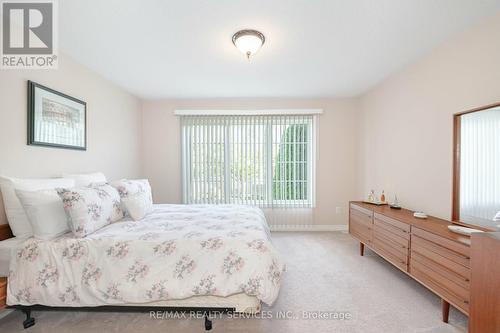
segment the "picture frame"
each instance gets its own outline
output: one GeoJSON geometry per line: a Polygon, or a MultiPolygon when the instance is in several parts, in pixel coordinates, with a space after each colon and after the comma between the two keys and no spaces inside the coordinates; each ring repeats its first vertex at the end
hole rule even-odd
{"type": "Polygon", "coordinates": [[[87,119],[86,108],[86,102],[80,100],[32,81],[28,81],[28,145],[40,146],[56,148],[80,150],[87,151],[87,134],[86,123],[87,119]]]}

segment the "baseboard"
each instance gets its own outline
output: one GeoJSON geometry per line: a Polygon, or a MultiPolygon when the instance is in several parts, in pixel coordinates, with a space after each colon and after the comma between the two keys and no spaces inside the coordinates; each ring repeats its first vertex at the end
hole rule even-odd
{"type": "Polygon", "coordinates": [[[346,231],[348,230],[348,226],[346,225],[270,225],[270,230],[273,231],[346,231]]]}

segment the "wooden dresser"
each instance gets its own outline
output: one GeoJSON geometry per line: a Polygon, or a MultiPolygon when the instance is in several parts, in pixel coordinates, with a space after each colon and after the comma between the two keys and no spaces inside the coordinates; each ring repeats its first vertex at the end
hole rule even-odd
{"type": "Polygon", "coordinates": [[[451,222],[433,217],[422,219],[415,218],[412,211],[404,209],[394,210],[387,206],[376,206],[359,202],[350,202],[349,232],[360,241],[360,254],[363,255],[365,245],[398,268],[441,297],[442,303],[443,321],[447,322],[450,304],[465,314],[469,315],[470,291],[470,237],[460,235],[449,231],[447,227],[451,222]]]}
{"type": "Polygon", "coordinates": [[[472,264],[471,295],[471,302],[469,328],[469,333],[496,333],[500,332],[500,232],[492,233],[480,233],[471,235],[472,244],[471,248],[472,264]]]}

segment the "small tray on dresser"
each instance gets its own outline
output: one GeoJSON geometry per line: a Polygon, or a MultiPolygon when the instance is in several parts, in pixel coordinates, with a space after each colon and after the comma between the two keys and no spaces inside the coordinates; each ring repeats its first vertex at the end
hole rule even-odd
{"type": "Polygon", "coordinates": [[[373,201],[364,200],[361,202],[366,203],[378,206],[387,205],[388,203],[389,202],[373,201]]]}

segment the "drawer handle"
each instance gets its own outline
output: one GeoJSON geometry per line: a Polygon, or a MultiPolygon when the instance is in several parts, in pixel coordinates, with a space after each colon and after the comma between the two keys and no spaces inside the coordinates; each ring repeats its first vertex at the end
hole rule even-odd
{"type": "Polygon", "coordinates": [[[465,304],[469,304],[469,301],[465,300],[464,301],[465,304]]]}
{"type": "Polygon", "coordinates": [[[467,278],[465,278],[466,283],[467,282],[469,282],[471,281],[467,278]]]}

